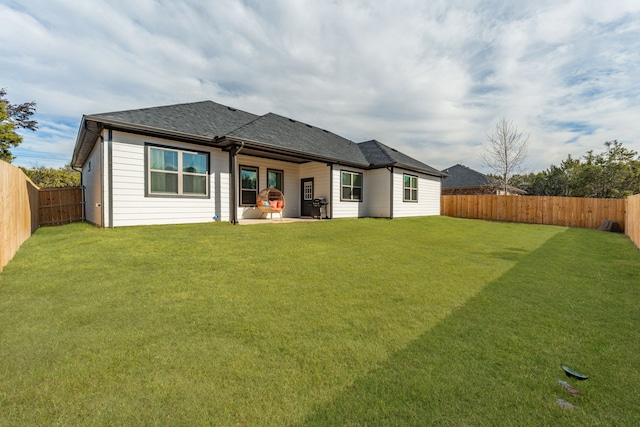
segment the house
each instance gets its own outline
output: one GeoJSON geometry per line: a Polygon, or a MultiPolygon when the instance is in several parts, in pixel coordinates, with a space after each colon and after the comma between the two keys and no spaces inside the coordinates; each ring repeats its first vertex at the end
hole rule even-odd
{"type": "Polygon", "coordinates": [[[259,218],[263,213],[255,207],[260,190],[268,187],[280,189],[286,198],[282,217],[311,217],[312,199],[323,198],[327,203],[324,214],[325,218],[396,217],[440,215],[440,181],[445,174],[376,140],[356,143],[328,131],[276,114],[257,115],[209,101],[198,102],[82,116],[71,165],[82,172],[87,220],[101,227],[222,221],[237,223],[245,219],[259,218]]]}
{"type": "MultiPolygon", "coordinates": [[[[504,185],[499,181],[463,165],[457,164],[441,171],[448,175],[442,182],[442,195],[470,195],[493,194],[505,194],[504,185]]],[[[521,195],[527,193],[519,188],[511,186],[507,186],[507,195],[521,195]]]]}

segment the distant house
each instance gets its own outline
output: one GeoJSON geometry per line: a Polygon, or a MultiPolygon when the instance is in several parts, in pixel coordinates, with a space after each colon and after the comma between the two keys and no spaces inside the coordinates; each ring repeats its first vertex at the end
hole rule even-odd
{"type": "Polygon", "coordinates": [[[260,189],[276,188],[285,194],[286,201],[282,213],[284,217],[311,217],[313,199],[322,198],[327,203],[324,216],[328,218],[439,216],[441,181],[445,174],[376,140],[355,143],[328,131],[276,114],[256,115],[209,101],[82,116],[71,165],[82,170],[82,183],[86,190],[86,219],[101,227],[222,221],[236,223],[263,215],[256,205],[260,189]]]}
{"type": "MultiPolygon", "coordinates": [[[[499,181],[472,169],[460,164],[457,164],[441,171],[448,175],[442,182],[442,195],[458,195],[505,194],[504,185],[499,181]]],[[[522,195],[527,192],[512,186],[507,186],[507,195],[522,195]]]]}

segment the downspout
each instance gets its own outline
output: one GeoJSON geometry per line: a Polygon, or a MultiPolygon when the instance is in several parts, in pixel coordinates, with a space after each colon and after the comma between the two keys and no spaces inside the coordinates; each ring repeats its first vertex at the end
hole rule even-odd
{"type": "Polygon", "coordinates": [[[330,164],[330,180],[329,178],[330,186],[330,193],[329,214],[329,218],[332,219],[333,217],[333,209],[334,205],[333,200],[333,179],[334,163],[330,164]]]}
{"type": "Polygon", "coordinates": [[[244,141],[240,141],[241,145],[238,147],[237,145],[232,148],[229,159],[230,165],[230,171],[231,179],[230,177],[231,191],[231,202],[230,223],[235,225],[239,222],[238,218],[237,205],[237,154],[243,149],[245,144],[244,141]]]}
{"type": "Polygon", "coordinates": [[[390,206],[389,217],[391,219],[393,219],[394,205],[394,168],[392,167],[387,167],[387,168],[390,172],[390,203],[389,208],[390,206]]]}
{"type": "Polygon", "coordinates": [[[109,192],[108,197],[109,203],[109,228],[113,228],[113,180],[112,163],[113,154],[112,143],[113,137],[111,129],[108,129],[107,153],[108,173],[108,180],[109,192]]]}

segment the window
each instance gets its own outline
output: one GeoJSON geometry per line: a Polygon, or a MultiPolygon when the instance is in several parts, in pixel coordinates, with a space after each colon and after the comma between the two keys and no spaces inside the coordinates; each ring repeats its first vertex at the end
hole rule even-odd
{"type": "Polygon", "coordinates": [[[362,188],[363,174],[354,172],[349,172],[341,171],[341,200],[356,201],[362,201],[362,188]]]}
{"type": "Polygon", "coordinates": [[[284,193],[283,180],[283,171],[277,170],[268,169],[267,173],[268,185],[269,188],[275,188],[284,193]]]}
{"type": "Polygon", "coordinates": [[[241,206],[255,206],[257,201],[258,185],[258,169],[254,167],[242,166],[240,168],[240,180],[241,198],[240,202],[241,206]]]}
{"type": "Polygon", "coordinates": [[[404,199],[402,200],[409,202],[418,202],[418,178],[415,176],[405,174],[403,175],[404,199]]]}
{"type": "Polygon", "coordinates": [[[148,173],[147,177],[148,185],[147,189],[149,195],[168,195],[190,197],[197,197],[208,196],[208,168],[209,158],[207,153],[181,150],[148,145],[147,157],[148,173]]]}

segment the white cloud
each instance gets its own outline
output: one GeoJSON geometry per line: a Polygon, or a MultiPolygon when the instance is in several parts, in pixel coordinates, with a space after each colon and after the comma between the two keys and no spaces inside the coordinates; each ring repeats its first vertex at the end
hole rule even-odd
{"type": "MultiPolygon", "coordinates": [[[[259,114],[271,111],[313,124],[357,141],[376,138],[440,169],[460,162],[481,170],[480,147],[498,119],[506,116],[531,136],[529,163],[532,170],[542,170],[568,155],[581,156],[589,149],[599,150],[605,140],[617,139],[640,152],[640,83],[635,74],[640,65],[640,4],[636,1],[595,2],[586,0],[529,2],[487,1],[286,1],[111,1],[35,0],[24,2],[0,0],[3,25],[0,29],[0,87],[6,87],[12,102],[38,101],[38,115],[75,124],[85,114],[209,99],[259,114]]],[[[63,127],[60,134],[26,134],[21,150],[55,152],[70,159],[77,127],[63,127]]]]}

